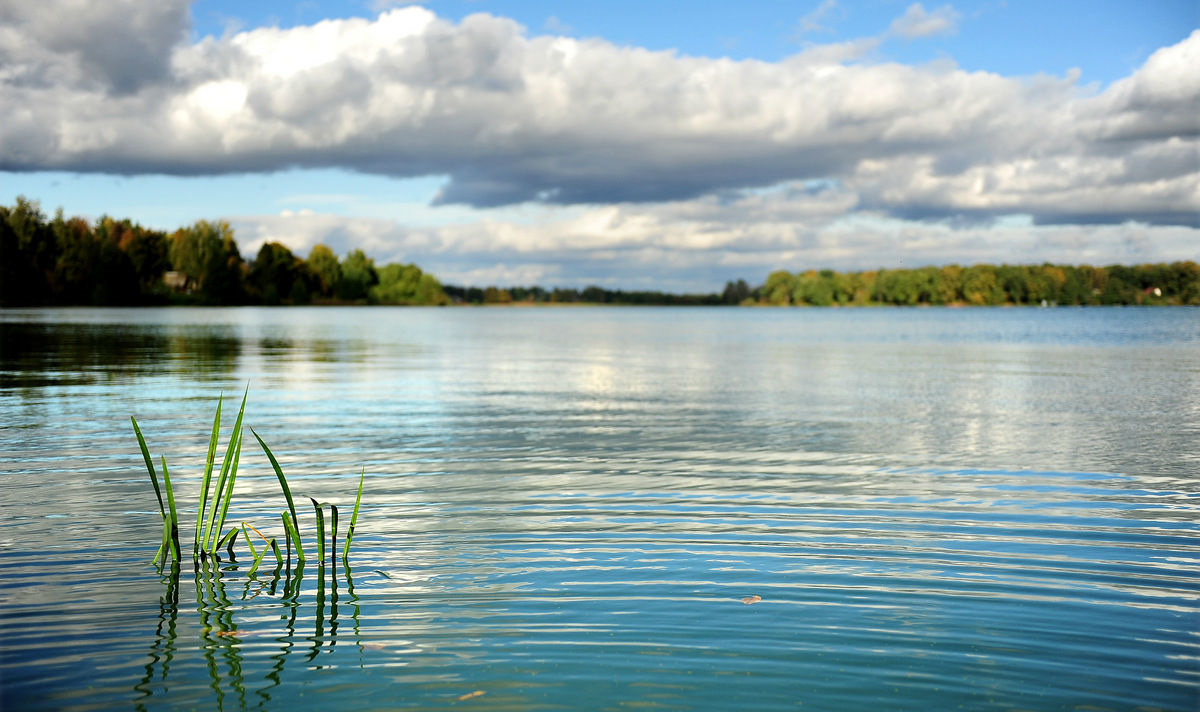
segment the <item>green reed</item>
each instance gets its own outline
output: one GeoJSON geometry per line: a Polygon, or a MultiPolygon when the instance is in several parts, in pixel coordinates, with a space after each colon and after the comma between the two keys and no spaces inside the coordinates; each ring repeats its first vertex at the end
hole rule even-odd
{"type": "MultiPolygon", "coordinates": [[[[205,461],[193,542],[193,560],[198,563],[209,558],[218,558],[217,551],[224,547],[232,560],[238,535],[242,534],[254,560],[249,572],[252,576],[268,552],[273,553],[277,567],[285,560],[276,539],[267,537],[245,521],[222,534],[233,497],[242,447],[242,424],[248,393],[247,387],[213,488],[213,477],[219,436],[223,397],[218,399],[205,461]],[[248,528],[258,534],[264,543],[260,552],[253,544],[248,528]]],[[[152,562],[180,561],[179,520],[175,497],[165,457],[161,456],[163,483],[160,487],[157,473],[146,442],[136,418],[131,416],[131,422],[154,489],[163,523],[161,542],[152,562]],[[165,490],[167,502],[164,507],[163,494],[165,490]]],[[[280,514],[285,533],[287,548],[286,560],[290,561],[292,548],[295,548],[299,565],[303,566],[306,559],[302,543],[300,522],[289,485],[277,458],[263,439],[251,428],[252,433],[266,455],[281,487],[288,509],[280,514]]],[[[324,564],[325,544],[325,522],[323,508],[327,506],[332,510],[330,541],[331,562],[336,548],[338,514],[336,506],[311,499],[316,515],[318,552],[318,561],[324,564]]],[[[357,522],[365,475],[365,467],[361,474],[352,517],[346,535],[342,561],[348,566],[348,553],[357,522]]]]}

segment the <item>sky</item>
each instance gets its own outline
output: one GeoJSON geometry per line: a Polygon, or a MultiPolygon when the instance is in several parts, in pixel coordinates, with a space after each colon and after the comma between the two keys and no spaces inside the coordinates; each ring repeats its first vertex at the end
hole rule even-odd
{"type": "Polygon", "coordinates": [[[820,0],[565,3],[510,0],[388,1],[0,0],[0,203],[11,205],[19,194],[89,220],[107,214],[168,231],[204,219],[228,219],[248,259],[267,241],[281,242],[303,257],[320,242],[342,255],[361,248],[379,264],[412,261],[448,284],[574,286],[710,292],[737,278],[760,285],[770,271],[850,270],[978,263],[1141,263],[1200,258],[1200,5],[1193,0],[936,2],[820,0]]]}

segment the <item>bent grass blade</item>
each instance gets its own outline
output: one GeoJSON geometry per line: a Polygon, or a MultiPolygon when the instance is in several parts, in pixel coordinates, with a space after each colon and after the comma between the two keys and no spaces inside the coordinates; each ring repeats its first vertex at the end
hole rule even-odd
{"type": "Polygon", "coordinates": [[[241,526],[245,542],[251,553],[252,558],[258,558],[258,553],[247,531],[247,527],[248,527],[265,540],[265,537],[254,527],[243,521],[241,522],[241,526]]]}
{"type": "Polygon", "coordinates": [[[135,418],[132,415],[130,419],[138,441],[139,446],[152,482],[160,510],[161,517],[166,521],[166,513],[163,500],[154,466],[145,441],[139,426],[135,418]]]}
{"type": "Polygon", "coordinates": [[[268,551],[272,552],[276,560],[277,567],[282,564],[282,559],[279,548],[277,544],[276,539],[272,538],[262,550],[255,555],[253,564],[247,573],[248,578],[254,576],[260,565],[265,555],[268,551]]]}
{"type": "Polygon", "coordinates": [[[288,529],[289,537],[294,537],[298,560],[303,563],[305,559],[298,531],[299,523],[291,492],[283,472],[276,458],[270,449],[253,428],[251,428],[252,433],[257,440],[267,456],[273,468],[285,496],[292,519],[290,527],[285,517],[285,525],[288,529]]]}
{"type": "Polygon", "coordinates": [[[231,528],[219,541],[214,548],[214,552],[222,547],[226,548],[229,556],[229,560],[234,561],[236,559],[233,548],[240,530],[236,528],[231,528]]]}

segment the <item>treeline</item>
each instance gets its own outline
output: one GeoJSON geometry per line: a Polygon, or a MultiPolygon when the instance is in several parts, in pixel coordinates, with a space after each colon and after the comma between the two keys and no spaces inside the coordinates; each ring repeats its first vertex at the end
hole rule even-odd
{"type": "Polygon", "coordinates": [[[451,303],[437,280],[414,265],[393,263],[379,267],[359,249],[340,259],[326,245],[315,245],[307,259],[301,259],[280,243],[265,243],[253,261],[245,262],[228,223],[201,221],[168,234],[106,216],[91,224],[79,217],[65,218],[60,209],[52,219],[43,214],[38,203],[19,196],[14,207],[0,206],[0,305],[147,305],[180,304],[230,305],[253,304],[386,304],[441,305],[451,303]]]}
{"type": "MultiPolygon", "coordinates": [[[[994,305],[1200,305],[1200,266],[1192,260],[1167,264],[1115,265],[1104,267],[1060,265],[987,265],[930,267],[841,273],[828,270],[794,273],[779,271],[771,273],[764,284],[739,303],[775,305],[994,305]]],[[[734,286],[731,282],[726,289],[727,295],[734,286]]]]}
{"type": "Polygon", "coordinates": [[[445,286],[413,264],[392,263],[379,267],[359,249],[339,259],[327,245],[316,245],[304,260],[279,243],[265,243],[251,262],[244,261],[228,223],[201,221],[168,234],[105,216],[91,224],[79,217],[64,218],[61,208],[52,219],[43,214],[38,203],[19,196],[14,207],[0,206],[0,306],[40,305],[283,304],[592,304],[690,306],[727,305],[1200,305],[1200,267],[1193,261],[1129,266],[1015,265],[950,266],[852,272],[816,271],[771,273],[764,284],[753,288],[743,280],[729,281],[721,293],[697,294],[612,290],[596,286],[575,288],[445,286]]]}
{"type": "Polygon", "coordinates": [[[988,265],[928,267],[908,269],[843,272],[817,270],[795,273],[780,270],[770,274],[764,284],[753,288],[745,280],[728,281],[721,293],[679,295],[653,291],[606,290],[598,286],[574,289],[531,287],[487,288],[446,286],[444,291],[455,303],[480,304],[590,304],[686,306],[709,305],[815,306],[920,305],[1200,305],[1200,266],[1192,260],[1167,264],[1115,265],[1104,267],[1061,265],[988,265]]]}
{"type": "Polygon", "coordinates": [[[443,289],[455,303],[480,305],[485,304],[596,304],[642,306],[656,305],[661,306],[689,306],[720,305],[725,303],[719,294],[673,294],[656,291],[636,291],[610,290],[597,286],[589,286],[582,289],[566,288],[545,289],[539,286],[502,288],[494,286],[484,288],[447,285],[443,289]]]}

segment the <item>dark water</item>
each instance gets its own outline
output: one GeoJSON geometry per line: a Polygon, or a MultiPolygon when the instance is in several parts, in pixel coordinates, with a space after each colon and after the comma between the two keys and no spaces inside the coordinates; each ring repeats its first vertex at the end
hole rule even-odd
{"type": "MultiPolygon", "coordinates": [[[[83,310],[0,311],[0,688],[3,710],[167,709],[830,710],[1195,710],[1200,704],[1200,313],[1193,309],[814,310],[721,309],[357,309],[83,310]],[[176,573],[150,566],[162,524],[128,418],[136,414],[153,452],[171,465],[189,539],[212,414],[219,393],[227,396],[222,448],[247,381],[247,421],[273,446],[297,493],[341,505],[343,530],[362,467],[367,481],[350,566],[248,574],[249,557],[176,573]]],[[[244,448],[231,521],[247,520],[274,537],[285,501],[253,439],[244,448]]]]}

